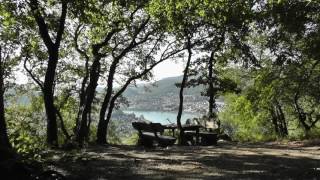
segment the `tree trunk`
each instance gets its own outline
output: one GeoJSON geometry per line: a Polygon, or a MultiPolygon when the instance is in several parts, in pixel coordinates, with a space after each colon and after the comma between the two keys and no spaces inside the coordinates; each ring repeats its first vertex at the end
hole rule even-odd
{"type": "Polygon", "coordinates": [[[76,138],[80,146],[83,146],[84,141],[88,135],[89,130],[88,127],[90,116],[89,118],[95,94],[96,88],[98,84],[99,77],[100,71],[100,56],[96,55],[90,71],[90,80],[87,88],[86,89],[86,97],[84,101],[82,110],[81,115],[80,127],[77,128],[77,131],[76,138]]]}
{"type": "Polygon", "coordinates": [[[57,115],[55,110],[56,108],[54,104],[54,84],[55,72],[58,60],[58,49],[56,48],[50,53],[49,51],[49,60],[47,70],[45,75],[45,79],[43,89],[43,96],[44,100],[47,119],[47,142],[49,145],[58,146],[58,140],[57,119],[57,115]]]}
{"type": "Polygon", "coordinates": [[[215,94],[213,84],[214,83],[213,80],[213,66],[214,56],[214,52],[212,52],[210,56],[208,65],[209,85],[208,93],[209,97],[209,117],[211,118],[215,118],[216,116],[212,110],[216,108],[215,99],[215,94]]]}
{"type": "Polygon", "coordinates": [[[305,136],[307,137],[309,136],[309,132],[311,128],[310,127],[306,122],[307,118],[306,114],[302,108],[300,106],[298,101],[299,97],[297,92],[294,98],[294,106],[296,111],[298,115],[298,119],[300,123],[303,127],[305,132],[305,136]]]}
{"type": "Polygon", "coordinates": [[[109,105],[113,90],[113,86],[114,74],[115,76],[117,66],[120,60],[129,52],[134,48],[143,43],[147,41],[150,34],[148,33],[139,41],[137,41],[138,36],[144,29],[148,23],[150,19],[150,17],[149,16],[146,20],[141,23],[139,27],[134,34],[132,39],[130,43],[127,47],[123,49],[119,55],[115,56],[109,69],[109,73],[107,83],[107,91],[102,104],[100,111],[98,127],[97,134],[97,138],[96,142],[99,144],[107,144],[107,136],[106,138],[108,123],[105,119],[105,115],[109,105]]]}
{"type": "Polygon", "coordinates": [[[4,63],[3,65],[1,46],[0,47],[0,147],[3,148],[11,148],[11,144],[10,144],[7,132],[6,122],[5,119],[4,102],[4,96],[3,98],[4,92],[4,63]]]}
{"type": "Polygon", "coordinates": [[[88,65],[88,60],[86,60],[86,74],[82,81],[81,87],[79,95],[79,99],[80,99],[79,103],[79,107],[75,123],[74,132],[76,135],[81,125],[81,121],[82,115],[84,109],[86,98],[86,84],[89,78],[88,65]]]}
{"type": "Polygon", "coordinates": [[[217,93],[217,89],[214,88],[214,83],[216,80],[215,78],[214,80],[213,68],[215,62],[214,61],[214,55],[216,50],[214,51],[212,51],[211,55],[210,55],[208,67],[209,83],[208,93],[209,97],[209,119],[214,119],[214,120],[217,124],[218,132],[220,132],[220,122],[217,117],[217,114],[212,110],[216,110],[216,105],[215,98],[217,93]]]}
{"type": "MultiPolygon", "coordinates": [[[[127,88],[130,84],[131,82],[142,77],[148,73],[157,65],[163,61],[169,58],[170,56],[165,57],[167,58],[163,58],[161,59],[157,62],[153,64],[148,68],[146,69],[141,73],[135,76],[129,78],[126,82],[118,92],[114,94],[115,95],[111,98],[110,103],[108,110],[107,116],[105,122],[104,126],[103,124],[103,129],[104,127],[106,131],[104,135],[106,137],[105,139],[107,140],[107,134],[108,126],[109,122],[110,122],[114,107],[115,107],[115,103],[118,97],[122,95],[122,94],[127,88]]],[[[175,54],[174,52],[171,56],[175,54]]],[[[176,51],[176,53],[178,52],[180,51],[176,51]]]]}
{"type": "Polygon", "coordinates": [[[152,68],[150,70],[146,71],[143,73],[135,77],[130,78],[120,90],[111,98],[110,103],[108,110],[107,116],[103,125],[105,132],[101,132],[101,133],[105,133],[100,135],[106,138],[104,139],[101,140],[105,140],[107,144],[107,135],[108,125],[111,119],[112,113],[115,106],[115,103],[118,97],[125,91],[128,86],[133,80],[138,79],[138,78],[143,76],[143,74],[145,74],[151,70],[152,68]]]}
{"type": "Polygon", "coordinates": [[[274,127],[274,130],[277,136],[281,136],[280,135],[279,129],[278,122],[277,118],[276,113],[275,114],[273,107],[272,109],[271,107],[270,112],[272,119],[272,123],[274,127]]]}
{"type": "Polygon", "coordinates": [[[178,140],[179,145],[182,145],[186,143],[185,140],[184,135],[184,131],[181,124],[181,118],[183,110],[183,92],[187,81],[189,68],[191,61],[192,53],[191,46],[191,42],[190,37],[188,37],[187,44],[188,54],[188,58],[186,66],[184,70],[183,78],[182,81],[179,94],[179,107],[177,117],[177,124],[179,131],[180,129],[179,142],[178,140]]]}
{"type": "Polygon", "coordinates": [[[105,143],[107,143],[107,137],[108,139],[107,135],[108,125],[111,119],[112,114],[115,104],[115,102],[117,98],[115,95],[111,100],[110,103],[106,119],[103,126],[104,130],[103,134],[102,134],[104,137],[105,143]]]}
{"type": "MultiPolygon", "coordinates": [[[[101,64],[100,61],[103,56],[104,55],[99,53],[100,49],[107,45],[114,34],[120,30],[116,28],[112,30],[106,35],[104,40],[99,43],[92,45],[92,53],[94,57],[93,63],[92,63],[89,75],[89,85],[85,88],[86,82],[87,84],[88,75],[87,73],[83,80],[80,95],[80,105],[75,128],[76,134],[76,138],[80,146],[82,146],[85,139],[88,139],[89,132],[89,128],[91,123],[91,114],[93,101],[95,96],[96,88],[98,84],[100,73],[101,64]]],[[[76,48],[79,53],[85,56],[86,60],[86,73],[88,72],[88,68],[89,56],[77,46],[77,39],[79,34],[76,32],[75,36],[76,48]]]]}
{"type": "MultiPolygon", "coordinates": [[[[110,100],[112,95],[113,87],[113,81],[117,65],[119,61],[119,59],[115,59],[110,67],[107,84],[107,92],[104,98],[100,112],[98,127],[97,134],[97,143],[100,144],[107,144],[107,134],[108,122],[105,118],[106,111],[107,111],[110,100]]],[[[112,115],[110,115],[109,120],[111,116],[112,115]]]]}
{"type": "Polygon", "coordinates": [[[276,100],[276,105],[278,113],[279,121],[280,125],[281,124],[280,128],[281,126],[280,132],[281,130],[281,135],[282,137],[286,137],[288,135],[288,131],[287,126],[286,119],[281,106],[279,102],[277,101],[276,100]]]}
{"type": "Polygon", "coordinates": [[[215,53],[221,49],[221,46],[224,41],[224,31],[223,34],[222,33],[221,38],[219,38],[217,43],[215,49],[212,50],[209,60],[208,65],[208,74],[209,86],[208,90],[209,100],[209,116],[210,120],[211,118],[215,120],[218,126],[218,132],[220,132],[220,122],[218,118],[217,119],[217,114],[212,110],[216,110],[216,103],[215,99],[217,94],[218,89],[214,87],[214,83],[217,83],[217,78],[213,71],[215,62],[215,53]]]}
{"type": "Polygon", "coordinates": [[[282,137],[282,138],[287,136],[288,134],[287,124],[286,121],[285,116],[283,112],[282,108],[280,104],[276,99],[273,103],[272,108],[271,107],[270,111],[272,118],[272,122],[274,126],[275,131],[277,135],[277,136],[282,137]]]}
{"type": "Polygon", "coordinates": [[[42,92],[45,105],[46,114],[47,118],[47,144],[54,146],[58,146],[58,140],[57,119],[56,108],[54,104],[54,84],[57,62],[58,64],[59,53],[59,49],[65,27],[65,22],[67,13],[67,9],[68,1],[64,0],[61,1],[61,15],[59,19],[58,26],[56,34],[55,41],[51,39],[48,27],[42,14],[40,9],[38,0],[30,0],[29,5],[39,29],[39,33],[47,49],[49,57],[48,63],[46,71],[45,78],[43,86],[38,82],[41,87],[42,92]]]}

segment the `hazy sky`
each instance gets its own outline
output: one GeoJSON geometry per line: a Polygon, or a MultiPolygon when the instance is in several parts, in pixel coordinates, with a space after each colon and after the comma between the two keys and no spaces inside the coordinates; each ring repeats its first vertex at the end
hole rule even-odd
{"type": "Polygon", "coordinates": [[[169,60],[161,63],[155,67],[153,71],[155,80],[159,80],[167,77],[178,76],[183,74],[183,63],[180,61],[177,63],[174,62],[169,60]]]}

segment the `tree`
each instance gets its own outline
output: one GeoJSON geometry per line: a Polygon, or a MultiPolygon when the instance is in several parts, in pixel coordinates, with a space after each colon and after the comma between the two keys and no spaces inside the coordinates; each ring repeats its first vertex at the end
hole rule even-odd
{"type": "Polygon", "coordinates": [[[130,37],[129,42],[128,44],[124,44],[124,48],[119,51],[117,55],[114,53],[112,58],[112,62],[109,69],[109,72],[107,80],[107,87],[106,94],[102,103],[100,111],[100,116],[98,125],[97,138],[97,142],[101,144],[102,144],[106,143],[107,121],[106,123],[105,117],[106,111],[109,105],[112,94],[113,88],[114,75],[115,75],[117,67],[121,59],[129,52],[133,49],[149,40],[149,36],[153,34],[153,30],[148,30],[150,31],[145,32],[149,23],[150,18],[148,17],[147,17],[141,21],[138,25],[133,25],[133,27],[135,26],[132,37],[130,37]],[[140,35],[141,37],[138,36],[140,35]]]}
{"type": "Polygon", "coordinates": [[[252,108],[253,112],[257,114],[255,118],[262,114],[266,117],[265,122],[273,126],[275,134],[279,137],[285,137],[290,134],[289,129],[296,128],[297,125],[305,131],[305,135],[308,135],[311,129],[316,127],[319,115],[317,103],[318,86],[317,82],[318,72],[318,65],[319,53],[313,48],[317,48],[319,33],[318,29],[314,28],[319,22],[319,4],[312,2],[282,1],[265,3],[257,3],[255,12],[256,17],[251,25],[248,38],[244,41],[235,39],[235,47],[242,49],[245,55],[253,58],[258,65],[247,69],[249,78],[243,89],[246,98],[253,104],[252,108]]]}
{"type": "MultiPolygon", "coordinates": [[[[57,20],[53,20],[53,18],[48,18],[49,14],[47,14],[44,10],[43,4],[38,2],[38,0],[30,0],[28,3],[32,16],[37,24],[40,36],[46,48],[47,54],[48,55],[47,66],[45,72],[44,82],[43,83],[32,74],[30,70],[27,70],[32,78],[37,84],[40,88],[42,92],[46,111],[47,121],[47,144],[54,146],[58,146],[58,138],[57,115],[57,109],[54,103],[54,93],[55,85],[56,69],[59,58],[59,51],[61,43],[65,29],[65,24],[67,16],[68,5],[68,1],[62,0],[60,4],[61,6],[61,12],[59,17],[57,17],[57,20]],[[52,37],[52,31],[49,31],[51,27],[56,34],[56,35],[52,37]],[[47,17],[47,22],[45,21],[47,17]]],[[[54,10],[58,10],[59,8],[53,5],[54,10]]],[[[27,52],[27,59],[29,55],[27,52]]]]}
{"type": "MultiPolygon", "coordinates": [[[[112,113],[115,106],[117,100],[127,88],[130,84],[139,79],[148,80],[148,79],[147,75],[151,73],[152,69],[159,64],[164,61],[178,56],[180,52],[184,50],[185,49],[179,49],[179,48],[175,46],[175,40],[172,41],[167,43],[166,40],[167,37],[163,34],[159,35],[155,41],[153,46],[149,52],[142,56],[139,51],[140,55],[136,55],[143,58],[135,60],[135,63],[134,68],[129,69],[130,74],[125,82],[114,94],[111,98],[110,101],[107,116],[105,120],[107,127],[110,122],[112,113]],[[166,43],[166,47],[163,51],[157,61],[155,57],[154,56],[158,53],[157,50],[160,50],[159,49],[160,44],[163,48],[166,43]],[[137,69],[136,66],[142,66],[137,69]]],[[[108,131],[108,128],[106,128],[105,131],[108,131]]],[[[108,138],[106,137],[105,141],[108,138]]]]}
{"type": "Polygon", "coordinates": [[[19,37],[19,30],[16,18],[15,9],[10,2],[3,2],[0,6],[0,66],[0,147],[3,148],[11,149],[11,145],[9,141],[7,130],[7,125],[5,115],[5,100],[4,95],[7,89],[14,85],[14,76],[13,69],[17,66],[18,62],[18,55],[15,51],[19,46],[18,35],[19,37]]]}
{"type": "Polygon", "coordinates": [[[280,129],[284,129],[284,133],[287,134],[286,125],[284,118],[285,114],[283,111],[287,111],[287,114],[294,113],[305,132],[306,136],[308,136],[310,129],[315,126],[319,119],[319,114],[317,104],[318,98],[317,83],[319,63],[319,54],[317,50],[319,42],[319,29],[311,28],[319,25],[319,16],[318,12],[320,8],[319,3],[311,2],[298,2],[287,0],[289,1],[273,2],[267,4],[266,16],[269,22],[259,21],[260,25],[264,25],[265,29],[273,27],[273,31],[269,32],[269,40],[267,46],[275,57],[270,74],[275,74],[278,80],[270,79],[277,82],[274,87],[278,89],[277,94],[278,98],[274,102],[277,111],[272,113],[274,117],[280,117],[280,122],[278,119],[278,125],[280,129]]]}
{"type": "Polygon", "coordinates": [[[107,7],[114,4],[110,3],[97,4],[85,0],[85,6],[79,3],[74,5],[81,8],[75,9],[75,15],[83,25],[83,27],[88,26],[90,27],[91,24],[96,24],[89,30],[88,34],[91,33],[96,35],[88,42],[92,42],[90,49],[92,53],[92,56],[89,55],[88,51],[80,47],[78,40],[81,32],[81,24],[77,27],[74,36],[75,48],[80,55],[85,58],[85,72],[82,81],[79,95],[80,99],[79,104],[79,109],[78,116],[76,120],[76,125],[75,129],[76,139],[81,147],[88,136],[90,126],[91,122],[91,117],[92,105],[95,97],[96,89],[99,79],[101,71],[101,60],[109,55],[108,52],[102,52],[109,44],[112,38],[115,34],[121,30],[119,24],[122,20],[117,16],[113,20],[109,19],[111,14],[116,16],[117,12],[112,13],[112,9],[107,7]],[[102,18],[106,18],[106,21],[101,21],[102,18]],[[90,60],[92,63],[90,68],[89,64],[90,60]],[[93,13],[96,16],[92,16],[93,13]]]}
{"type": "Polygon", "coordinates": [[[6,148],[10,148],[11,146],[8,137],[6,125],[4,107],[4,97],[3,99],[4,91],[4,70],[3,63],[4,65],[2,58],[2,49],[0,45],[0,146],[6,148]]]}

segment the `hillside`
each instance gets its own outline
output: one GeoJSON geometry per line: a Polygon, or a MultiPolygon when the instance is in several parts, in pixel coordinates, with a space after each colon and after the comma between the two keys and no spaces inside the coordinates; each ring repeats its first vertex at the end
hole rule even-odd
{"type": "MultiPolygon", "coordinates": [[[[152,96],[158,96],[158,97],[162,96],[166,96],[166,95],[171,93],[176,94],[178,94],[180,89],[174,84],[179,83],[182,81],[182,76],[178,76],[176,77],[170,77],[159,80],[152,84],[151,83],[145,84],[139,84],[138,87],[131,86],[124,92],[124,96],[130,98],[128,97],[137,96],[147,96],[145,95],[152,96]]],[[[196,96],[200,95],[200,94],[203,89],[203,87],[197,87],[193,88],[186,88],[184,92],[185,95],[196,95],[196,96]]]]}
{"type": "MultiPolygon", "coordinates": [[[[137,87],[131,86],[124,92],[124,96],[129,99],[130,105],[129,109],[142,110],[173,111],[177,110],[179,102],[179,88],[174,85],[182,81],[182,76],[177,77],[171,77],[160,80],[152,84],[151,83],[147,84],[139,85],[137,87]]],[[[190,88],[186,88],[184,92],[185,98],[185,111],[190,112],[201,112],[205,111],[206,106],[207,102],[206,97],[201,96],[201,91],[203,91],[203,87],[198,87],[190,88]]]]}

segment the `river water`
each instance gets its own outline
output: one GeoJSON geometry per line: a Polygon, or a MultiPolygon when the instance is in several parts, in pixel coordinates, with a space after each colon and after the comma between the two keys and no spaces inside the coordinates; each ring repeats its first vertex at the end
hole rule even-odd
{"type": "MultiPolygon", "coordinates": [[[[152,122],[164,124],[170,124],[170,122],[175,123],[176,123],[177,116],[177,112],[173,112],[155,111],[147,111],[129,110],[124,110],[123,112],[127,114],[131,114],[133,113],[137,117],[143,116],[146,120],[148,120],[152,122]]],[[[200,117],[200,114],[196,113],[188,113],[184,112],[182,115],[181,119],[181,123],[184,124],[187,119],[197,118],[200,117]]]]}

